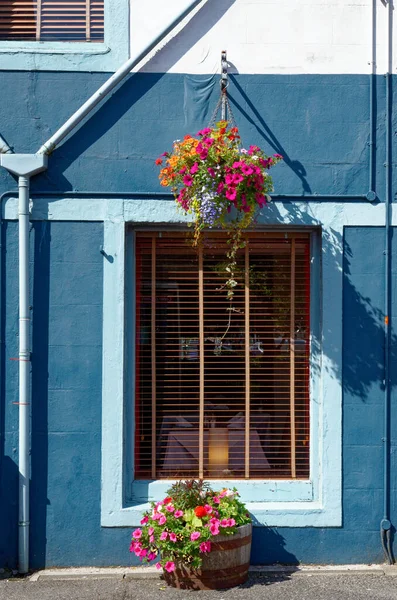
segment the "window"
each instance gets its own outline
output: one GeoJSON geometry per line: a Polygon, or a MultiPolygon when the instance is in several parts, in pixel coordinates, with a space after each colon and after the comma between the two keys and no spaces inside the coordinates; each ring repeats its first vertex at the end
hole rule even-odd
{"type": "Polygon", "coordinates": [[[2,0],[0,7],[0,40],[35,41],[60,41],[73,42],[80,41],[103,42],[104,38],[104,0],[2,0]]]}
{"type": "Polygon", "coordinates": [[[136,234],[136,286],[135,479],[154,479],[188,477],[235,479],[307,479],[309,475],[309,431],[310,239],[309,234],[291,233],[255,233],[249,235],[237,261],[237,285],[233,302],[229,303],[224,289],[226,240],[223,234],[207,234],[200,249],[191,248],[191,236],[186,234],[141,232],[136,234]]]}

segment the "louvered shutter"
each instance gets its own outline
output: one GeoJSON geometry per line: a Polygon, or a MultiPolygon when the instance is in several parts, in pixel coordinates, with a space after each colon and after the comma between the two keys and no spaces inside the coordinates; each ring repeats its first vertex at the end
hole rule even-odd
{"type": "Polygon", "coordinates": [[[49,41],[85,41],[100,42],[104,40],[104,0],[5,0],[0,3],[0,40],[49,41]]]}
{"type": "Polygon", "coordinates": [[[207,234],[200,249],[193,249],[189,234],[161,233],[136,233],[136,301],[135,478],[164,478],[195,477],[236,479],[247,478],[309,478],[309,372],[310,300],[309,235],[303,233],[251,233],[239,254],[236,278],[238,283],[232,304],[227,301],[224,287],[226,240],[224,234],[207,234]]]}

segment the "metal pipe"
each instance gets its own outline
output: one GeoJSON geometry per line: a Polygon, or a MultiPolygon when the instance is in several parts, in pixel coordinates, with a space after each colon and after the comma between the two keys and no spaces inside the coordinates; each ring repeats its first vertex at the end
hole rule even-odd
{"type": "Polygon", "coordinates": [[[71,131],[80,123],[82,119],[90,113],[94,107],[110,93],[115,87],[119,83],[129,74],[133,67],[146,57],[168,34],[201,3],[205,3],[208,0],[193,0],[186,9],[179,13],[177,17],[153,40],[140,52],[132,57],[121,66],[65,123],[63,124],[51,138],[44,143],[38,151],[38,154],[50,154],[65,137],[71,131]]]}
{"type": "Polygon", "coordinates": [[[19,573],[28,573],[29,565],[29,494],[30,472],[29,449],[30,415],[30,366],[31,362],[30,349],[30,316],[29,293],[29,194],[30,178],[26,176],[19,176],[18,180],[19,194],[19,297],[19,523],[19,536],[18,557],[19,573]]]}
{"type": "Polygon", "coordinates": [[[386,171],[385,200],[385,253],[384,316],[384,423],[383,446],[384,485],[383,504],[383,518],[380,525],[382,544],[386,559],[390,565],[394,563],[391,545],[391,533],[392,525],[390,519],[390,405],[390,353],[391,331],[391,298],[390,294],[391,272],[390,252],[391,248],[391,216],[392,194],[392,65],[392,55],[393,2],[389,0],[388,7],[388,69],[386,75],[386,159],[385,163],[386,171]]]}
{"type": "Polygon", "coordinates": [[[1,135],[0,136],[0,153],[7,154],[11,154],[13,151],[1,135]]]}
{"type": "MultiPolygon", "coordinates": [[[[30,197],[75,197],[92,198],[90,197],[105,198],[148,199],[152,198],[156,199],[173,200],[175,196],[170,192],[135,192],[127,191],[123,192],[95,191],[41,191],[30,191],[30,197]]],[[[283,200],[302,201],[330,201],[334,202],[343,201],[358,201],[369,200],[367,194],[357,195],[335,195],[329,194],[325,195],[315,194],[308,195],[294,194],[271,194],[270,196],[273,201],[283,200]]]]}

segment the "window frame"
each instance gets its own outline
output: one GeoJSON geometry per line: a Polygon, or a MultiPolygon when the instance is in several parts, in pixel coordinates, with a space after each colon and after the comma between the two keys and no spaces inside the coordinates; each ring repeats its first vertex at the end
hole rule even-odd
{"type": "MultiPolygon", "coordinates": [[[[104,527],[137,525],[150,500],[161,497],[172,480],[133,480],[133,409],[134,387],[134,348],[131,317],[135,313],[133,288],[134,274],[134,235],[136,229],[124,223],[105,222],[104,246],[117,264],[105,260],[104,281],[103,423],[102,439],[103,443],[101,523],[104,527]]],[[[320,306],[322,301],[321,286],[321,235],[318,228],[303,228],[311,233],[311,337],[317,341],[311,344],[311,374],[310,385],[311,435],[310,480],[231,480],[231,485],[236,486],[257,524],[276,526],[341,526],[341,430],[338,410],[328,404],[324,412],[322,388],[328,383],[320,380],[332,378],[320,358],[321,320],[320,306]],[[324,440],[321,436],[328,418],[335,420],[331,428],[333,437],[327,439],[327,449],[323,452],[324,440]]],[[[332,303],[336,281],[327,282],[327,303],[332,303]]],[[[148,226],[146,230],[179,230],[171,222],[164,226],[148,226]]],[[[333,321],[336,307],[329,306],[332,316],[333,321]]]]}
{"type": "MultiPolygon", "coordinates": [[[[269,243],[272,247],[276,254],[286,248],[288,249],[286,253],[282,255],[283,260],[288,260],[288,268],[292,275],[292,263],[295,269],[304,269],[304,275],[301,270],[294,279],[294,288],[299,289],[299,286],[303,286],[305,296],[299,296],[299,291],[295,292],[294,300],[290,299],[289,307],[295,307],[298,312],[298,303],[303,302],[306,308],[306,302],[311,300],[313,295],[307,287],[311,282],[305,279],[310,268],[311,237],[309,232],[297,231],[290,228],[280,231],[271,230],[265,231],[261,231],[253,230],[248,233],[248,242],[246,247],[242,254],[238,254],[243,263],[244,274],[247,267],[247,261],[250,261],[250,265],[254,265],[256,260],[252,256],[258,258],[260,249],[264,243],[266,248],[263,252],[262,257],[266,259],[267,265],[270,257],[275,258],[269,248],[269,243]],[[302,254],[299,260],[299,250],[297,249],[295,254],[295,244],[302,244],[301,248],[302,254]],[[288,240],[288,246],[284,245],[288,240]]],[[[185,232],[178,232],[164,228],[162,232],[155,232],[151,230],[135,230],[135,243],[134,262],[140,259],[147,265],[153,264],[153,256],[157,270],[157,264],[160,271],[155,270],[155,284],[153,281],[153,272],[146,273],[146,267],[138,273],[134,270],[134,278],[135,284],[141,290],[146,285],[154,285],[155,295],[161,294],[156,286],[162,286],[164,282],[161,275],[162,271],[162,266],[166,269],[161,257],[162,252],[161,249],[164,242],[166,247],[172,246],[172,254],[176,253],[172,262],[177,261],[185,255],[186,250],[185,246],[186,240],[186,236],[185,232]]],[[[290,476],[274,472],[272,478],[272,471],[263,471],[259,473],[254,466],[248,467],[249,477],[247,471],[247,458],[245,450],[243,453],[242,460],[244,455],[244,466],[240,469],[245,472],[245,478],[242,472],[239,477],[230,477],[230,485],[233,485],[233,481],[243,482],[258,480],[262,482],[271,481],[274,485],[274,481],[280,482],[285,479],[294,481],[296,480],[303,481],[299,495],[304,500],[311,500],[311,485],[306,485],[311,475],[307,472],[294,475],[294,471],[299,469],[298,463],[299,447],[297,442],[293,448],[291,436],[289,449],[285,448],[284,451],[289,452],[291,456],[290,476]]],[[[169,481],[174,478],[167,473],[169,467],[157,465],[156,459],[153,460],[153,453],[151,453],[152,457],[151,468],[152,474],[151,478],[149,473],[150,469],[145,467],[143,473],[138,467],[137,480],[159,480],[159,485],[161,480],[169,481]]],[[[153,388],[155,392],[154,406],[161,406],[162,400],[162,385],[157,390],[157,384],[152,384],[157,378],[152,375],[152,381],[147,381],[147,378],[139,379],[138,386],[138,390],[146,389],[146,394],[152,395],[152,411],[153,409],[153,388]]],[[[141,448],[139,440],[141,435],[155,436],[152,421],[152,425],[145,426],[141,423],[138,434],[135,430],[135,447],[138,451],[140,456],[144,459],[151,445],[153,450],[153,442],[150,442],[149,446],[146,450],[141,448]]],[[[145,348],[149,346],[141,346],[136,334],[139,329],[137,322],[138,316],[141,312],[139,309],[137,291],[134,291],[134,298],[136,310],[134,312],[134,320],[130,325],[133,331],[134,349],[138,354],[145,348]]],[[[228,236],[223,232],[208,232],[208,240],[218,243],[223,244],[223,253],[227,248],[226,242],[228,236]]],[[[199,268],[200,258],[192,263],[189,262],[189,276],[194,276],[197,286],[197,294],[199,287],[199,268]]],[[[199,386],[199,368],[201,364],[205,367],[211,364],[206,362],[212,360],[204,353],[201,361],[198,356],[197,361],[194,365],[189,364],[196,367],[197,386],[199,386]]],[[[197,402],[203,402],[203,412],[205,413],[204,405],[206,401],[217,402],[211,395],[211,390],[206,386],[211,385],[206,378],[204,390],[208,390],[209,397],[200,394],[200,398],[197,397],[197,402]]],[[[199,255],[203,257],[204,267],[204,282],[209,273],[209,263],[205,261],[211,260],[211,251],[207,252],[205,250],[199,255]]],[[[258,408],[258,398],[249,393],[248,398],[249,405],[248,414],[252,411],[253,416],[258,408]]],[[[203,282],[203,311],[204,333],[208,325],[206,325],[206,303],[208,299],[208,290],[203,282]]],[[[156,363],[159,361],[159,366],[166,364],[166,357],[161,355],[161,335],[159,341],[159,346],[154,352],[156,363]]],[[[139,412],[146,410],[145,405],[150,404],[150,400],[142,401],[137,390],[134,400],[135,409],[138,403],[140,407],[139,412]]],[[[242,377],[245,382],[244,390],[246,386],[246,363],[247,357],[245,353],[240,358],[237,369],[244,368],[244,373],[242,377]]],[[[212,365],[212,367],[217,367],[223,375],[227,372],[228,366],[225,367],[223,360],[218,357],[212,365]]],[[[245,391],[240,399],[239,409],[234,407],[234,411],[245,411],[247,400],[245,391]]],[[[149,368],[152,360],[153,362],[153,346],[151,346],[151,355],[146,357],[147,363],[140,363],[142,369],[149,368]]],[[[242,293],[240,300],[243,304],[245,314],[247,307],[247,295],[244,291],[245,287],[243,282],[242,293]]],[[[216,308],[212,307],[209,311],[220,310],[224,313],[224,309],[222,301],[223,296],[220,296],[216,308]]],[[[274,356],[268,358],[268,362],[262,365],[265,369],[271,366],[275,367],[278,362],[274,362],[274,356]]],[[[220,418],[222,423],[226,423],[222,419],[229,419],[233,412],[233,403],[230,406],[230,414],[222,413],[220,418]]],[[[310,348],[311,330],[309,325],[307,340],[305,335],[305,347],[310,348]]],[[[305,411],[306,409],[306,401],[309,395],[310,372],[307,381],[307,390],[305,393],[305,411]]],[[[299,412],[298,403],[299,403],[298,396],[294,393],[294,409],[299,412]]],[[[248,432],[245,428],[244,438],[250,435],[251,428],[257,426],[251,423],[248,432]]],[[[305,366],[310,366],[310,355],[305,355],[305,366]]],[[[245,336],[247,324],[243,319],[239,326],[244,328],[245,336]]],[[[181,326],[183,330],[184,316],[183,307],[181,310],[181,326]]],[[[254,304],[257,299],[254,292],[248,292],[248,301],[253,293],[254,304]]],[[[180,293],[181,303],[184,304],[184,293],[182,289],[180,293]]],[[[270,459],[269,457],[272,453],[271,447],[266,452],[265,456],[270,459]]],[[[288,370],[290,366],[291,355],[288,349],[288,370]]],[[[250,380],[253,376],[252,382],[255,382],[255,374],[251,369],[250,380]]],[[[184,391],[185,380],[183,376],[180,384],[184,391]]],[[[290,406],[291,398],[291,390],[288,393],[288,406],[290,406]]],[[[292,279],[287,284],[292,294],[292,279]]],[[[249,454],[248,465],[252,459],[252,447],[249,454]]],[[[197,464],[197,474],[189,476],[199,477],[199,464],[197,464]]],[[[277,406],[269,409],[270,414],[275,410],[277,415],[277,406]]],[[[293,376],[289,371],[289,385],[292,386],[291,378],[293,376]]],[[[228,392],[223,392],[217,389],[216,395],[224,393],[226,396],[228,392]]],[[[298,368],[303,366],[295,360],[295,367],[298,368]]],[[[146,323],[151,322],[151,316],[146,316],[146,323]]],[[[308,313],[305,308],[305,313],[310,319],[310,304],[308,313]]],[[[308,448],[307,461],[310,456],[310,442],[308,448]]],[[[157,334],[154,338],[155,349],[157,345],[157,334]]],[[[199,321],[198,313],[194,313],[197,319],[197,329],[199,321]]],[[[288,318],[288,327],[291,328],[290,315],[288,318]]],[[[134,365],[137,372],[141,372],[136,363],[134,365]]],[[[295,429],[298,433],[298,423],[296,420],[295,425],[295,429]]],[[[142,298],[145,305],[147,301],[143,293],[142,298]]],[[[207,426],[203,423],[204,437],[207,426]]],[[[307,471],[311,465],[306,461],[307,471]]],[[[196,312],[200,310],[198,304],[195,308],[196,312]]],[[[249,327],[255,327],[253,320],[249,327]]],[[[222,278],[217,283],[218,287],[222,282],[222,278]]],[[[183,280],[187,272],[183,270],[183,280]]],[[[190,256],[190,259],[195,255],[194,251],[190,256]]],[[[158,447],[158,438],[154,446],[158,447]]],[[[150,310],[150,315],[152,315],[153,305],[150,310]]],[[[219,335],[226,327],[226,321],[223,328],[219,335]]],[[[229,358],[227,358],[226,365],[229,365],[229,358]]],[[[283,472],[286,467],[279,467],[283,472]]],[[[249,330],[251,335],[255,329],[249,330]]],[[[168,407],[167,399],[163,399],[168,407]]],[[[284,409],[285,398],[282,401],[284,409]]],[[[311,419],[308,419],[309,429],[311,419]]],[[[299,385],[294,378],[295,385],[299,385]]],[[[266,335],[263,329],[261,334],[266,335]]],[[[222,424],[221,427],[225,427],[228,425],[222,424]]],[[[250,314],[251,308],[246,313],[250,314]]],[[[204,464],[202,464],[202,468],[204,472],[204,464]]],[[[191,381],[190,376],[188,376],[189,382],[191,381]]],[[[271,401],[267,394],[266,398],[271,401]]],[[[158,416],[156,411],[156,422],[158,416]]],[[[145,327],[142,321],[141,326],[145,327]]],[[[178,335],[185,335],[183,332],[178,335]]],[[[160,457],[156,458],[161,462],[160,457]]],[[[218,257],[218,261],[223,259],[218,257]]],[[[190,410],[194,410],[193,405],[190,410]]],[[[156,311],[158,306],[156,302],[156,311]]],[[[179,278],[175,275],[176,280],[179,278]]],[[[294,322],[296,327],[297,321],[294,322]]],[[[190,375],[193,373],[189,370],[190,375]]],[[[164,263],[168,266],[168,262],[164,263]]],[[[195,335],[199,335],[197,331],[195,335]]],[[[191,389],[189,386],[189,394],[191,389]]],[[[286,419],[290,419],[289,415],[286,419]]],[[[142,297],[140,292],[139,297],[142,297]]],[[[230,401],[227,401],[228,406],[230,401]]],[[[138,413],[135,413],[136,418],[138,413]]],[[[185,469],[181,468],[182,472],[185,469]]],[[[199,404],[197,404],[197,411],[199,404]]],[[[214,475],[210,477],[213,479],[214,475]]],[[[153,327],[153,321],[151,326],[153,327]]],[[[198,422],[196,428],[198,427],[198,422]]]]}
{"type": "Polygon", "coordinates": [[[81,71],[114,72],[129,56],[129,0],[104,0],[104,42],[82,42],[30,41],[0,41],[0,70],[34,70],[71,71],[76,72],[81,71]]]}

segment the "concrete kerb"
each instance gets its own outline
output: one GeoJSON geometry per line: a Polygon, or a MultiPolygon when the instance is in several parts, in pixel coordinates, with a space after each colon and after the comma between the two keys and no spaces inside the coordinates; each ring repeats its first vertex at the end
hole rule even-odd
{"type": "MultiPolygon", "coordinates": [[[[159,578],[159,571],[154,567],[113,567],[107,568],[85,567],[80,567],[76,568],[69,568],[47,569],[36,572],[26,578],[31,582],[35,582],[45,580],[62,580],[95,579],[108,578],[132,580],[145,579],[155,579],[159,578]]],[[[364,574],[393,576],[397,576],[397,566],[381,565],[329,565],[325,566],[311,565],[289,566],[280,565],[250,566],[250,575],[254,577],[269,576],[284,574],[289,576],[304,575],[360,574],[364,574]]]]}

